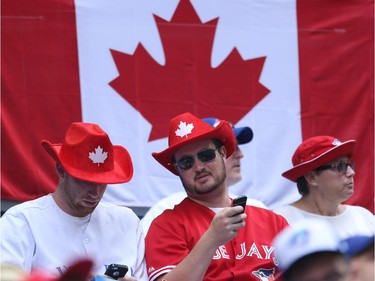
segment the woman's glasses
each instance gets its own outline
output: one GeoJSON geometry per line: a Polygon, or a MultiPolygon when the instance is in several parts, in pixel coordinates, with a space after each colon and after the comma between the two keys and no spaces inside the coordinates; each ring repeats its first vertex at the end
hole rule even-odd
{"type": "MultiPolygon", "coordinates": [[[[216,157],[216,150],[220,147],[215,147],[217,148],[211,148],[200,151],[197,153],[197,157],[199,161],[203,163],[207,163],[213,161],[216,157]]],[[[179,169],[183,170],[187,170],[193,167],[195,162],[195,157],[191,155],[187,155],[182,157],[178,160],[175,163],[179,169]]]]}
{"type": "Polygon", "coordinates": [[[335,163],[321,166],[314,170],[319,171],[320,171],[328,169],[334,169],[338,172],[345,175],[347,172],[347,168],[350,166],[353,171],[355,170],[355,163],[353,162],[347,162],[342,161],[335,163]]]}

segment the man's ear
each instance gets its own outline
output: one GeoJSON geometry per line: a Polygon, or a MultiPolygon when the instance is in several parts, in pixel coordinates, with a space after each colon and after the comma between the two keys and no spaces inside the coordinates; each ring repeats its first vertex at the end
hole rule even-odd
{"type": "Polygon", "coordinates": [[[223,144],[219,149],[218,151],[221,156],[225,159],[227,158],[227,151],[225,146],[223,144]]]}
{"type": "Polygon", "coordinates": [[[59,162],[56,162],[56,170],[59,177],[60,178],[64,178],[65,176],[66,171],[65,170],[59,162]]]}

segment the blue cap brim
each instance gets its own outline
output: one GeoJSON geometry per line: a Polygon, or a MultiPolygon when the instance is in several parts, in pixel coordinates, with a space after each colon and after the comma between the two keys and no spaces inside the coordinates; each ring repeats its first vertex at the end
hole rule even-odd
{"type": "Polygon", "coordinates": [[[351,256],[355,256],[363,252],[364,251],[374,243],[374,236],[356,235],[352,236],[345,239],[341,242],[343,249],[344,254],[351,257],[351,256]]]}
{"type": "Polygon", "coordinates": [[[251,128],[247,127],[234,127],[233,130],[237,140],[238,145],[239,144],[245,144],[250,142],[253,138],[253,132],[251,128]]]}

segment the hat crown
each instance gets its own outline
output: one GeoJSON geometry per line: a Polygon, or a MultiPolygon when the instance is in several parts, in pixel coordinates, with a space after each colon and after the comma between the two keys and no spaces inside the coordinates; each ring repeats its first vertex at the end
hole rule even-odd
{"type": "Polygon", "coordinates": [[[110,171],[114,169],[114,157],[113,146],[107,134],[96,124],[75,122],[67,129],[64,141],[61,148],[60,155],[61,161],[73,168],[83,171],[96,173],[110,171]]]}
{"type": "Polygon", "coordinates": [[[161,152],[153,152],[152,155],[159,163],[176,175],[178,174],[173,163],[173,155],[183,146],[190,143],[207,139],[216,139],[220,141],[226,149],[226,157],[229,157],[234,151],[236,147],[236,138],[230,124],[226,121],[221,120],[218,125],[214,127],[188,112],[186,112],[175,117],[170,121],[168,143],[169,147],[161,152]]]}
{"type": "Polygon", "coordinates": [[[292,158],[292,162],[294,166],[316,158],[335,147],[343,143],[334,137],[328,136],[319,136],[313,137],[308,139],[301,144],[297,149],[292,158]]]}
{"type": "Polygon", "coordinates": [[[168,142],[169,146],[173,146],[186,141],[187,140],[198,136],[202,134],[202,130],[204,132],[212,131],[213,127],[190,113],[186,112],[173,118],[170,122],[170,126],[168,142]]]}
{"type": "Polygon", "coordinates": [[[306,140],[298,146],[292,158],[293,167],[281,175],[295,182],[302,176],[313,170],[334,160],[347,155],[348,158],[352,157],[355,148],[356,140],[350,140],[343,142],[343,143],[336,138],[331,136],[316,136],[306,140]]]}
{"type": "Polygon", "coordinates": [[[203,122],[204,121],[213,127],[215,127],[222,121],[218,119],[213,117],[208,117],[206,118],[202,118],[203,122]]]}
{"type": "Polygon", "coordinates": [[[338,235],[334,228],[327,222],[323,220],[312,218],[299,221],[292,226],[289,226],[282,230],[275,238],[273,242],[276,249],[275,254],[279,263],[279,267],[284,271],[288,269],[293,264],[298,260],[310,254],[327,251],[332,252],[342,252],[340,240],[338,235]]]}

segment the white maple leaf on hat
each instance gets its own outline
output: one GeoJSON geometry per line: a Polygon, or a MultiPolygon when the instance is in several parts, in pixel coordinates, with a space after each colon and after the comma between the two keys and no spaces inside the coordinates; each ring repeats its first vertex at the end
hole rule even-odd
{"type": "Polygon", "coordinates": [[[107,154],[108,154],[107,152],[103,152],[103,150],[99,145],[95,150],[95,152],[89,152],[89,157],[93,162],[98,164],[98,167],[100,163],[104,163],[104,162],[108,156],[107,154]]]}
{"type": "Polygon", "coordinates": [[[188,137],[186,136],[191,133],[194,126],[192,123],[186,124],[186,122],[184,122],[180,121],[179,127],[180,128],[175,131],[176,136],[184,137],[184,136],[188,137]]]}

